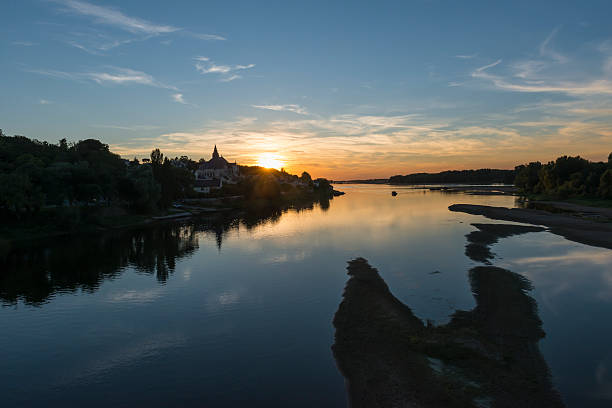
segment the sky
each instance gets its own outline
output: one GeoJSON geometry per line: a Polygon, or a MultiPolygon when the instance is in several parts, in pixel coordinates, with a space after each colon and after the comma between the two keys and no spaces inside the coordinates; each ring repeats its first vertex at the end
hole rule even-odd
{"type": "Polygon", "coordinates": [[[0,126],[7,135],[17,134],[55,143],[64,137],[71,141],[97,137],[125,158],[148,156],[154,147],[167,155],[209,159],[215,143],[225,158],[242,164],[275,163],[293,173],[309,172],[312,176],[336,179],[389,177],[396,174],[489,167],[506,168],[536,160],[546,162],[562,155],[579,155],[591,160],[605,160],[612,148],[612,1],[448,1],[426,0],[382,1],[231,1],[5,0],[0,3],[0,126]]]}

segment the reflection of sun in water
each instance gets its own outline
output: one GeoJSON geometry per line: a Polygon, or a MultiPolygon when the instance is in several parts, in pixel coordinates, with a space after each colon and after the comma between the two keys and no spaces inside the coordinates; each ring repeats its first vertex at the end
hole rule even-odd
{"type": "Polygon", "coordinates": [[[263,167],[267,168],[271,168],[279,170],[283,167],[284,163],[276,156],[272,153],[263,153],[259,155],[257,165],[263,167]]]}

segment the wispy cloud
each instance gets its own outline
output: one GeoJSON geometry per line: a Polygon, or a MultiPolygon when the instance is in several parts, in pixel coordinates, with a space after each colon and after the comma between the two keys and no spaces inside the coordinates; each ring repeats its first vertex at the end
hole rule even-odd
{"type": "Polygon", "coordinates": [[[125,68],[114,68],[112,72],[99,72],[85,73],[83,75],[100,84],[106,83],[119,84],[138,84],[176,90],[175,87],[166,85],[156,80],[150,75],[143,72],[125,68]]]}
{"type": "Polygon", "coordinates": [[[137,84],[175,90],[179,90],[176,87],[164,84],[158,81],[152,76],[144,72],[126,68],[112,67],[107,72],[91,72],[75,73],[62,71],[38,69],[25,70],[28,72],[60,79],[83,81],[89,80],[101,84],[116,84],[120,85],[137,84]]]}
{"type": "Polygon", "coordinates": [[[193,58],[197,61],[195,67],[198,72],[202,74],[219,74],[222,76],[219,81],[227,82],[242,78],[242,76],[234,72],[250,69],[256,66],[255,64],[239,65],[219,65],[212,61],[208,57],[198,56],[193,58]]]}
{"type": "Polygon", "coordinates": [[[13,45],[18,46],[30,47],[38,44],[33,42],[27,41],[14,41],[10,43],[13,45]]]}
{"type": "Polygon", "coordinates": [[[217,65],[214,63],[210,63],[206,65],[198,63],[196,63],[195,68],[196,66],[196,70],[202,74],[215,73],[219,73],[224,74],[229,72],[233,69],[229,66],[223,65],[217,65]]]}
{"type": "Polygon", "coordinates": [[[259,109],[271,110],[274,111],[286,111],[291,112],[302,115],[307,115],[309,114],[306,108],[296,104],[286,104],[284,105],[252,105],[252,107],[259,109]]]}
{"type": "Polygon", "coordinates": [[[230,82],[243,77],[240,75],[234,74],[226,77],[223,77],[219,80],[222,82],[230,82]]]}
{"type": "Polygon", "coordinates": [[[113,8],[100,6],[83,1],[75,0],[55,0],[59,3],[68,11],[81,15],[93,18],[96,23],[111,25],[133,33],[158,34],[171,33],[180,30],[180,28],[168,25],[157,24],[138,18],[128,16],[118,10],[113,8]]]}
{"type": "Polygon", "coordinates": [[[54,70],[44,69],[26,69],[23,71],[50,77],[59,79],[76,80],[81,80],[84,79],[80,77],[81,74],[65,72],[65,71],[54,70]]]}
{"type": "MultiPolygon", "coordinates": [[[[71,45],[89,53],[97,55],[103,55],[100,51],[107,51],[118,46],[139,40],[145,40],[158,35],[178,34],[189,37],[207,41],[223,41],[227,39],[222,36],[214,34],[200,33],[192,32],[176,26],[164,24],[157,24],[141,18],[127,15],[118,9],[111,7],[103,6],[80,0],[50,0],[56,3],[60,4],[63,11],[88,18],[92,19],[93,23],[110,26],[133,34],[138,37],[126,40],[115,40],[109,41],[96,38],[86,42],[78,41],[74,39],[70,39],[66,42],[71,45]]],[[[161,43],[167,45],[171,42],[168,40],[161,43]]]]}
{"type": "Polygon", "coordinates": [[[495,66],[499,65],[502,61],[503,60],[499,59],[498,60],[494,62],[480,67],[475,70],[473,75],[471,76],[475,76],[495,66]]]}
{"type": "Polygon", "coordinates": [[[478,55],[476,54],[468,54],[470,55],[464,54],[459,54],[461,55],[456,55],[453,57],[460,59],[472,59],[476,57],[478,55]]]}
{"type": "Polygon", "coordinates": [[[149,125],[91,125],[91,127],[99,128],[112,129],[122,130],[135,131],[149,131],[157,129],[159,129],[159,126],[149,125]]]}
{"type": "Polygon", "coordinates": [[[600,74],[587,74],[592,71],[589,67],[579,65],[589,63],[594,59],[573,59],[552,49],[551,44],[558,30],[554,29],[538,47],[539,58],[523,60],[501,66],[501,59],[487,65],[476,68],[471,74],[472,77],[490,82],[495,88],[507,91],[529,93],[553,93],[569,95],[576,97],[607,96],[612,95],[612,49],[603,44],[597,49],[600,53],[599,57],[602,61],[600,74]],[[576,80],[576,70],[583,72],[580,80],[576,80]],[[491,72],[491,68],[498,66],[496,75],[491,72]]]}
{"type": "Polygon", "coordinates": [[[550,58],[559,63],[567,63],[569,60],[569,58],[557,51],[553,50],[550,46],[551,42],[558,32],[558,28],[553,30],[541,44],[539,48],[540,55],[550,58]]]}
{"type": "Polygon", "coordinates": [[[38,103],[42,105],[45,105],[52,104],[52,101],[51,101],[44,99],[40,98],[38,103]]]}
{"type": "Polygon", "coordinates": [[[72,32],[62,35],[64,43],[93,55],[99,55],[97,56],[107,55],[107,52],[120,46],[140,41],[144,41],[152,37],[150,35],[127,38],[113,38],[106,34],[96,29],[91,29],[86,32],[72,32]]]}
{"type": "Polygon", "coordinates": [[[91,54],[94,55],[101,55],[101,53],[96,50],[91,49],[82,44],[79,43],[75,41],[70,40],[70,41],[65,42],[69,45],[91,54]]]}
{"type": "Polygon", "coordinates": [[[195,38],[207,41],[223,41],[228,40],[224,37],[219,35],[211,34],[207,34],[188,32],[188,30],[185,34],[195,38]]]}
{"type": "Polygon", "coordinates": [[[510,78],[499,75],[490,74],[487,70],[501,63],[501,59],[491,64],[480,67],[473,71],[471,75],[472,77],[489,81],[498,89],[510,91],[532,93],[559,93],[571,95],[612,95],[612,79],[606,77],[587,80],[582,82],[567,80],[555,80],[539,77],[534,77],[536,65],[529,66],[523,65],[514,76],[519,77],[521,81],[514,81],[510,78]]]}
{"type": "Polygon", "coordinates": [[[184,99],[184,98],[183,94],[179,93],[177,93],[172,95],[172,99],[176,102],[182,104],[187,104],[187,103],[184,99]]]}

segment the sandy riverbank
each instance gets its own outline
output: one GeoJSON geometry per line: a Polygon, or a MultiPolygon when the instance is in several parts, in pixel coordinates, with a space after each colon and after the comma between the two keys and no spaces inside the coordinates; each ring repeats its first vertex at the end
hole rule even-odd
{"type": "MultiPolygon", "coordinates": [[[[516,208],[494,207],[481,205],[463,204],[454,204],[449,207],[449,211],[462,212],[477,215],[482,215],[488,218],[500,220],[511,221],[546,226],[552,233],[563,236],[567,239],[584,244],[612,249],[612,222],[603,222],[581,217],[579,213],[566,212],[558,213],[553,213],[543,210],[516,208]]],[[[607,216],[602,213],[610,210],[604,208],[588,207],[592,214],[602,214],[603,219],[607,220],[607,216]]]]}

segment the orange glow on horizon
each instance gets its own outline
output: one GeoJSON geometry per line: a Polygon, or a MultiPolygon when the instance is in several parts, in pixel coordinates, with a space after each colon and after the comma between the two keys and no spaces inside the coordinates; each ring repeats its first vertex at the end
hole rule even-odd
{"type": "Polygon", "coordinates": [[[279,170],[284,167],[284,163],[282,159],[272,153],[262,153],[257,160],[257,166],[279,170]]]}

